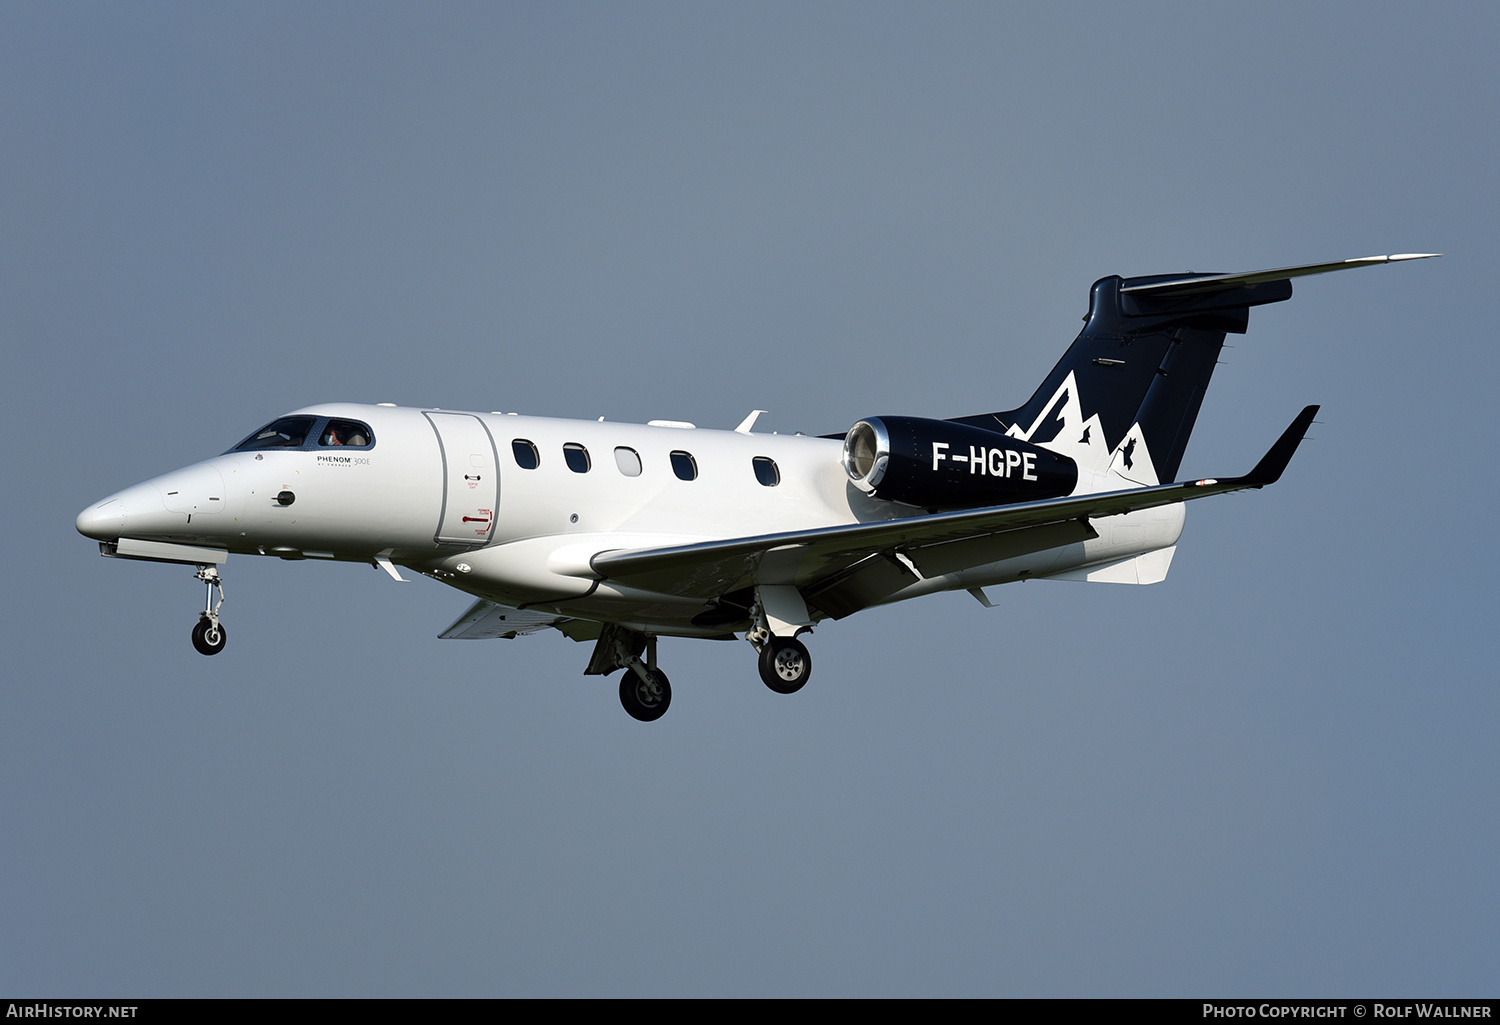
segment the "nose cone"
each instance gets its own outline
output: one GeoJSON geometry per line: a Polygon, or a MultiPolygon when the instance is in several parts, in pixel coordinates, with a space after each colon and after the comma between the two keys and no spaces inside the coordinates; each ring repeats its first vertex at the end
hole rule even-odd
{"type": "Polygon", "coordinates": [[[163,492],[156,486],[163,477],[153,481],[143,482],[110,496],[80,513],[74,522],[78,531],[85,536],[102,541],[116,541],[123,535],[148,538],[178,531],[187,523],[187,515],[170,511],[164,503],[163,492]]]}
{"type": "Polygon", "coordinates": [[[117,540],[123,531],[126,514],[124,504],[116,498],[112,498],[85,509],[77,517],[75,522],[76,528],[84,536],[102,541],[110,541],[117,540]]]}

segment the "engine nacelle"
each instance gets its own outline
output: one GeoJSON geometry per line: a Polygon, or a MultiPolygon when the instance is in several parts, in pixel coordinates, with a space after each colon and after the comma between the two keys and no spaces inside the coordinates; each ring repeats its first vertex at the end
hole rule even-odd
{"type": "Polygon", "coordinates": [[[1037,500],[1070,495],[1077,484],[1077,467],[1072,459],[1000,433],[946,421],[908,417],[870,417],[855,424],[846,435],[842,460],[849,477],[858,488],[875,497],[926,508],[955,509],[1037,500]]]}

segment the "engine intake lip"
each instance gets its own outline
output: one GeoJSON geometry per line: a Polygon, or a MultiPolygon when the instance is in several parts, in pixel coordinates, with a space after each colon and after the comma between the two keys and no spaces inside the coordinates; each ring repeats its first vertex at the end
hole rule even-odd
{"type": "Polygon", "coordinates": [[[854,485],[867,493],[873,493],[885,475],[889,464],[891,450],[889,434],[885,425],[879,418],[872,417],[856,423],[846,435],[841,462],[854,485]]]}

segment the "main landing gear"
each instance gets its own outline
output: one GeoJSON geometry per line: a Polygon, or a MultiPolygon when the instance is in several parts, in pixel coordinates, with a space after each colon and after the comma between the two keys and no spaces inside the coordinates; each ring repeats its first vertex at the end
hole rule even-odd
{"type": "MultiPolygon", "coordinates": [[[[622,707],[634,719],[645,722],[655,721],[665,714],[671,703],[671,686],[666,674],[656,665],[656,637],[616,624],[604,624],[584,675],[608,675],[624,668],[619,684],[619,696],[622,707]]],[[[806,646],[794,637],[773,635],[763,617],[759,617],[758,625],[747,633],[745,638],[757,651],[760,676],[768,688],[780,694],[796,693],[807,683],[811,672],[811,656],[806,646]]]]}
{"type": "Polygon", "coordinates": [[[215,565],[199,565],[195,577],[207,585],[205,607],[198,622],[192,629],[191,637],[194,648],[203,655],[213,655],[223,650],[227,637],[223,624],[219,620],[219,610],[224,600],[222,581],[215,565]],[[214,601],[215,590],[219,598],[214,601]]]}
{"type": "Polygon", "coordinates": [[[671,689],[669,679],[656,665],[656,637],[632,630],[619,624],[605,624],[584,675],[608,675],[621,668],[625,670],[619,685],[619,698],[626,712],[639,721],[653,721],[665,714],[671,702],[671,689]]]}
{"type": "Polygon", "coordinates": [[[807,647],[795,638],[771,637],[761,645],[758,663],[760,676],[768,688],[780,694],[792,694],[801,689],[810,678],[811,658],[807,647]]]}
{"type": "Polygon", "coordinates": [[[811,657],[807,647],[793,636],[779,636],[772,633],[771,624],[762,602],[758,600],[751,608],[753,627],[744,637],[758,653],[758,667],[761,678],[768,688],[777,693],[790,694],[797,692],[807,683],[811,672],[811,657]]]}
{"type": "MultiPolygon", "coordinates": [[[[655,638],[651,637],[647,643],[650,657],[643,660],[638,655],[627,654],[620,660],[626,667],[619,686],[620,701],[626,712],[639,721],[654,721],[664,715],[671,703],[671,686],[666,674],[655,666],[655,638]]],[[[811,675],[811,658],[808,649],[798,639],[771,637],[761,644],[758,661],[760,675],[767,687],[780,694],[790,694],[802,689],[811,675]]]]}
{"type": "Polygon", "coordinates": [[[627,713],[637,720],[647,722],[659,719],[668,709],[671,699],[671,687],[667,676],[659,669],[646,668],[638,669],[633,665],[624,673],[620,683],[619,693],[621,703],[627,713]]]}
{"type": "MultiPolygon", "coordinates": [[[[620,701],[626,712],[639,721],[653,721],[665,714],[671,702],[671,686],[666,674],[655,666],[655,637],[647,640],[648,657],[644,659],[624,648],[619,660],[626,667],[619,686],[620,701]]],[[[758,661],[760,675],[767,687],[780,694],[791,694],[801,689],[811,676],[811,656],[805,645],[795,638],[769,637],[761,643],[758,661]]]]}

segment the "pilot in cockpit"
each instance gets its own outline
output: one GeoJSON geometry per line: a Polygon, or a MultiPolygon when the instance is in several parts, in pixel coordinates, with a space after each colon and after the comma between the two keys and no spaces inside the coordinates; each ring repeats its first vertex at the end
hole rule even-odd
{"type": "Polygon", "coordinates": [[[370,443],[368,428],[356,421],[331,419],[319,437],[319,446],[344,446],[362,448],[368,447],[370,443]]]}

